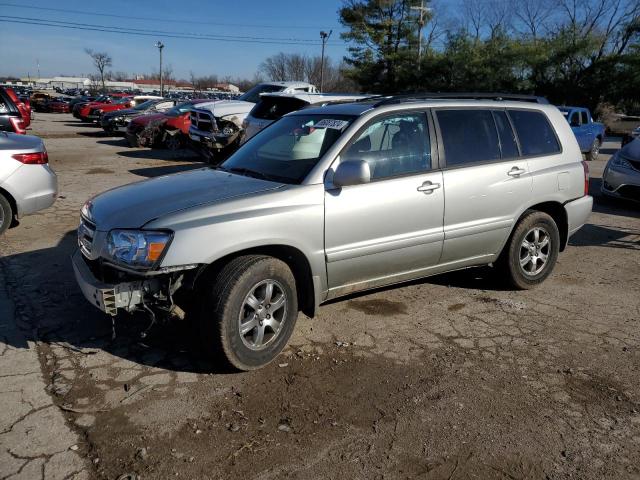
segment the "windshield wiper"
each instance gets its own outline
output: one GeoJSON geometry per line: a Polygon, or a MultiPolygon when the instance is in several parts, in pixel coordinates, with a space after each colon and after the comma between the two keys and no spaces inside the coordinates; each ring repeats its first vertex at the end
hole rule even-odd
{"type": "Polygon", "coordinates": [[[235,173],[246,176],[270,181],[274,181],[274,177],[262,173],[257,171],[246,168],[238,167],[233,167],[229,169],[223,169],[228,172],[235,173]]]}

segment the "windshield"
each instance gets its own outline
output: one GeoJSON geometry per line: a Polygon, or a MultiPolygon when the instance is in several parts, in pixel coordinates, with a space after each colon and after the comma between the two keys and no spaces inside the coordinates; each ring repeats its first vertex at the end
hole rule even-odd
{"type": "Polygon", "coordinates": [[[157,101],[155,100],[147,100],[132,108],[135,110],[141,111],[146,110],[150,108],[154,105],[155,105],[157,101]]]}
{"type": "Polygon", "coordinates": [[[255,86],[251,89],[242,95],[237,99],[253,103],[257,103],[262,93],[266,93],[277,92],[284,90],[285,86],[260,84],[255,86]]]}
{"type": "Polygon", "coordinates": [[[343,133],[353,120],[354,116],[340,115],[297,115],[282,118],[252,138],[219,167],[223,170],[248,176],[291,184],[300,184],[325,153],[343,133]]]}
{"type": "Polygon", "coordinates": [[[118,99],[113,102],[115,104],[121,104],[130,103],[132,99],[130,98],[125,97],[118,99]]]}

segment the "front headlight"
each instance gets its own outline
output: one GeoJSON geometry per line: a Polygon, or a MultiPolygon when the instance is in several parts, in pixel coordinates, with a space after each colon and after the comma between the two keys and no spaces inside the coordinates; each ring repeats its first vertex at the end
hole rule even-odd
{"type": "Polygon", "coordinates": [[[150,269],[158,264],[167,248],[172,238],[172,234],[168,232],[156,231],[126,230],[111,230],[108,235],[106,252],[107,258],[115,263],[132,268],[143,269],[150,269]]]}
{"type": "Polygon", "coordinates": [[[614,154],[614,155],[611,160],[611,165],[615,167],[622,168],[631,169],[633,168],[631,164],[623,157],[621,156],[619,151],[614,154]]]}

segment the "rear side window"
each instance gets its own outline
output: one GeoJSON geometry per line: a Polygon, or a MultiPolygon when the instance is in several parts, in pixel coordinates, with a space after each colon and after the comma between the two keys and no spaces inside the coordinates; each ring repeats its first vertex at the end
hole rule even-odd
{"type": "Polygon", "coordinates": [[[487,110],[463,110],[457,109],[455,110],[437,110],[436,113],[442,136],[447,166],[453,166],[483,162],[499,160],[501,156],[496,126],[491,111],[487,110]]]}
{"type": "Polygon", "coordinates": [[[290,112],[298,110],[308,103],[298,99],[285,97],[279,98],[263,97],[255,106],[250,115],[255,118],[269,120],[275,120],[290,112]]]}
{"type": "Polygon", "coordinates": [[[520,142],[521,151],[523,156],[544,155],[557,153],[561,151],[556,135],[547,118],[543,113],[537,111],[523,110],[508,110],[520,142]]]}
{"type": "Polygon", "coordinates": [[[498,133],[502,155],[503,159],[517,158],[519,154],[515,135],[505,112],[503,111],[493,111],[493,113],[498,133]]]}

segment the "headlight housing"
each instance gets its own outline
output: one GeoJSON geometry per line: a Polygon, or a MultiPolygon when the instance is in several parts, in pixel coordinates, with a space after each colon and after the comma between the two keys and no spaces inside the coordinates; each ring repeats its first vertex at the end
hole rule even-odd
{"type": "Polygon", "coordinates": [[[106,247],[106,258],[114,263],[134,269],[148,270],[153,268],[158,265],[172,240],[173,234],[165,231],[152,231],[115,229],[109,232],[106,247]]]}
{"type": "Polygon", "coordinates": [[[621,156],[619,151],[613,155],[613,156],[611,160],[611,165],[615,167],[622,168],[630,169],[634,168],[632,166],[625,158],[621,156]]]}

